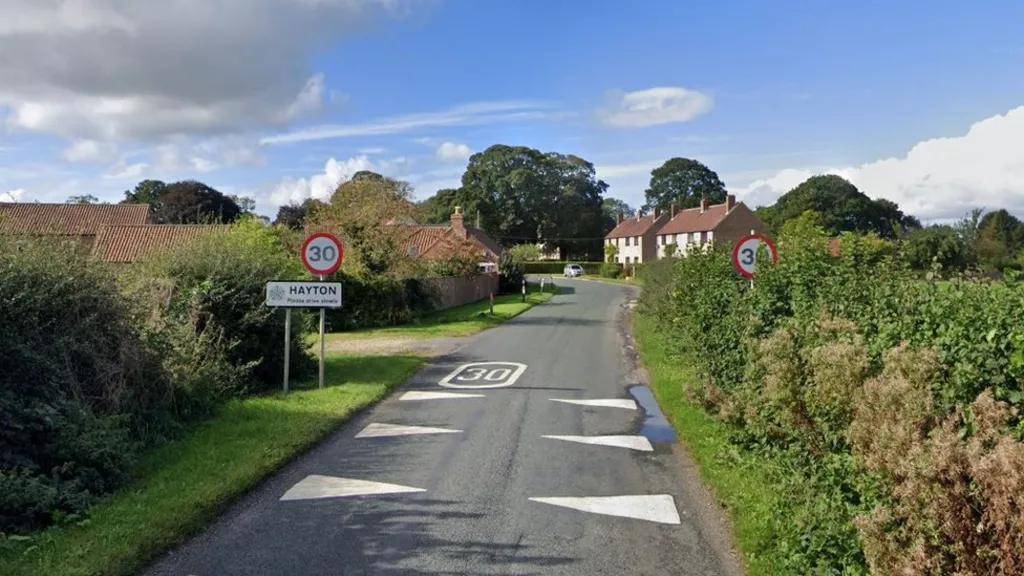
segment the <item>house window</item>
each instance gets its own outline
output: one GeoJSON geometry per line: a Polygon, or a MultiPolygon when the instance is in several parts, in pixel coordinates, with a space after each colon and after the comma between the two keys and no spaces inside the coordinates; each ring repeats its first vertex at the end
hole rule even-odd
{"type": "Polygon", "coordinates": [[[700,240],[702,245],[706,243],[707,241],[707,232],[701,232],[700,240]]]}
{"type": "Polygon", "coordinates": [[[689,240],[692,244],[697,242],[697,233],[695,232],[691,232],[690,235],[689,240]]]}
{"type": "Polygon", "coordinates": [[[661,237],[660,235],[661,241],[661,245],[664,246],[667,244],[667,237],[666,235],[662,235],[661,237]]]}
{"type": "Polygon", "coordinates": [[[634,244],[635,246],[639,246],[640,244],[641,237],[637,236],[639,237],[634,237],[634,244]]]}
{"type": "Polygon", "coordinates": [[[630,262],[630,258],[631,257],[627,256],[625,258],[625,264],[629,264],[630,262]]]}

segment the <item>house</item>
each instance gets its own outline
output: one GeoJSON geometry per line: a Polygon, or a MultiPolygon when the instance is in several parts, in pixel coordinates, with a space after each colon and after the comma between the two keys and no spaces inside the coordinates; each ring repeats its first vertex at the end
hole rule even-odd
{"type": "Polygon", "coordinates": [[[674,250],[676,255],[684,255],[693,249],[704,249],[714,243],[730,245],[743,236],[752,232],[763,233],[767,231],[765,224],[748,208],[742,202],[737,203],[734,195],[727,195],[725,203],[710,206],[705,198],[699,207],[681,210],[672,209],[669,218],[656,233],[657,251],[657,258],[665,257],[668,250],[674,250]]]}
{"type": "Polygon", "coordinates": [[[482,270],[489,272],[497,271],[497,267],[503,251],[502,247],[481,229],[465,226],[463,213],[461,207],[456,207],[450,218],[450,224],[446,226],[403,225],[410,231],[405,241],[405,251],[411,258],[429,261],[442,261],[457,255],[463,250],[467,250],[477,255],[478,263],[482,270]]]}
{"type": "Polygon", "coordinates": [[[149,206],[145,204],[61,204],[39,203],[0,203],[0,235],[7,235],[61,238],[78,242],[87,250],[91,249],[102,229],[107,226],[136,225],[144,225],[149,223],[149,206]]]}
{"type": "Polygon", "coordinates": [[[182,245],[204,235],[224,233],[231,228],[227,225],[201,225],[146,224],[142,225],[120,225],[104,226],[100,231],[92,247],[92,256],[101,261],[115,263],[131,263],[160,250],[182,245]]]}
{"type": "Polygon", "coordinates": [[[658,257],[656,242],[656,232],[670,219],[667,213],[656,213],[643,217],[639,212],[635,217],[623,218],[620,214],[617,226],[605,236],[605,246],[613,245],[617,247],[615,261],[624,265],[641,263],[651,261],[658,257]]]}

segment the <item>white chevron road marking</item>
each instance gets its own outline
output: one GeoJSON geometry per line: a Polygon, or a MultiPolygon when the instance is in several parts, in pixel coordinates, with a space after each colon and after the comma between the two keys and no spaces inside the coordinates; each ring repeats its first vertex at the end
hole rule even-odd
{"type": "Polygon", "coordinates": [[[672,495],[635,495],[592,497],[563,497],[529,498],[532,501],[569,508],[585,512],[644,520],[658,523],[678,525],[681,521],[672,495]]]}
{"type": "Polygon", "coordinates": [[[367,438],[399,436],[433,434],[442,434],[461,433],[461,430],[432,427],[388,424],[384,423],[371,423],[356,435],[355,438],[367,438]]]}
{"type": "Polygon", "coordinates": [[[638,435],[612,435],[590,436],[554,435],[544,435],[543,438],[547,438],[593,445],[609,446],[627,448],[640,451],[653,451],[653,447],[650,442],[646,437],[638,435]]]}
{"type": "Polygon", "coordinates": [[[584,400],[551,398],[552,401],[586,406],[603,407],[610,407],[636,410],[637,406],[635,401],[630,399],[596,399],[584,400]]]}
{"type": "Polygon", "coordinates": [[[355,479],[316,475],[309,475],[292,487],[279,499],[283,501],[357,496],[425,492],[423,489],[393,484],[355,479]]]}
{"type": "Polygon", "coordinates": [[[481,397],[485,397],[484,394],[461,393],[445,392],[419,391],[410,391],[403,394],[399,399],[402,401],[417,401],[432,400],[455,399],[461,399],[481,397]]]}

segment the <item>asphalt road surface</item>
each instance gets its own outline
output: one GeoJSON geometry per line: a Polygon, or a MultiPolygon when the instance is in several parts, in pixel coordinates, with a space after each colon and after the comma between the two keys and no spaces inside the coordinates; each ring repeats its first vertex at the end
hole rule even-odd
{"type": "Polygon", "coordinates": [[[393,396],[353,420],[242,499],[204,532],[148,568],[151,575],[504,574],[664,574],[707,575],[735,573],[722,527],[709,518],[707,497],[694,486],[687,463],[657,420],[657,409],[638,385],[620,323],[632,293],[627,288],[591,282],[558,280],[569,292],[479,336],[455,352],[434,360],[393,396]],[[647,410],[633,398],[646,400],[647,410]]]}

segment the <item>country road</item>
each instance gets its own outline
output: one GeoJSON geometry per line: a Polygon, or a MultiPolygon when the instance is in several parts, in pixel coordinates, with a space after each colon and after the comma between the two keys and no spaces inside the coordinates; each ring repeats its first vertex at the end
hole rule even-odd
{"type": "Polygon", "coordinates": [[[646,388],[638,388],[629,348],[621,333],[631,289],[592,282],[558,280],[569,292],[473,338],[453,353],[435,359],[390,398],[352,420],[316,448],[289,465],[238,502],[204,532],[151,566],[145,573],[153,575],[502,574],[618,575],[637,574],[717,575],[738,573],[729,551],[728,532],[717,519],[716,511],[694,479],[692,467],[663,424],[646,388]]]}

